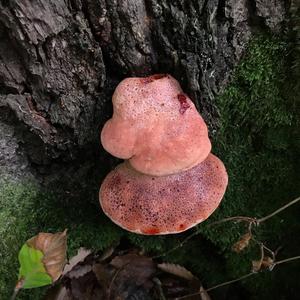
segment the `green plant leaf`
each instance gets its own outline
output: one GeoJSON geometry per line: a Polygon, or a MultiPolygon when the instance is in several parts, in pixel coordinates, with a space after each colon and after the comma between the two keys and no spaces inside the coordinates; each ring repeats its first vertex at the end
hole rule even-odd
{"type": "Polygon", "coordinates": [[[42,252],[31,247],[30,247],[25,243],[22,247],[20,251],[18,256],[20,264],[19,275],[19,280],[23,280],[22,288],[27,289],[31,288],[35,288],[51,284],[52,283],[52,279],[47,273],[42,260],[44,256],[42,252]]]}

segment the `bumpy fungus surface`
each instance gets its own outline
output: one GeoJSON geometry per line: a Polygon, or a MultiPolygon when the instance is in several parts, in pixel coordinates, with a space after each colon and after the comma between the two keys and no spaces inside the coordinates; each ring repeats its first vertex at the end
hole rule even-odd
{"type": "Polygon", "coordinates": [[[218,206],[225,192],[228,181],[227,173],[223,164],[216,156],[209,154],[205,161],[186,171],[176,174],[165,176],[155,177],[142,174],[134,170],[127,161],[121,164],[107,175],[100,189],[100,203],[105,214],[113,220],[118,225],[125,229],[133,232],[147,235],[179,233],[188,229],[208,218],[218,206]]]}
{"type": "Polygon", "coordinates": [[[171,75],[157,74],[146,78],[128,78],[122,81],[116,89],[112,98],[114,110],[113,117],[105,125],[101,133],[101,141],[104,148],[114,156],[124,159],[129,159],[130,164],[138,171],[145,174],[160,176],[177,173],[189,169],[203,161],[212,149],[208,136],[207,126],[191,101],[183,92],[178,82],[171,75]]]}

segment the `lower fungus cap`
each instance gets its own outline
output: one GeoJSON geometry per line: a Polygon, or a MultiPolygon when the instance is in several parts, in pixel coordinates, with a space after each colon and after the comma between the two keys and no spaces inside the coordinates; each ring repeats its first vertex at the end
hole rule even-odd
{"type": "Polygon", "coordinates": [[[182,232],[194,226],[208,218],[219,205],[227,187],[228,177],[224,165],[216,156],[209,154],[206,160],[190,169],[176,174],[165,176],[155,177],[142,174],[133,169],[128,162],[122,163],[115,169],[109,173],[103,182],[100,189],[100,204],[105,214],[114,222],[121,227],[129,231],[146,235],[152,235],[173,234],[182,232]]]}

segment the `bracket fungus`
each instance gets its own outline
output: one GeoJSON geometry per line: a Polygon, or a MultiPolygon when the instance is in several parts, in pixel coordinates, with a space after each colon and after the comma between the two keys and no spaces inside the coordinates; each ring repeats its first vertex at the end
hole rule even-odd
{"type": "Polygon", "coordinates": [[[183,92],[178,82],[171,75],[158,74],[144,78],[127,78],[118,85],[112,97],[114,111],[113,116],[105,125],[101,133],[101,141],[104,148],[114,156],[124,159],[129,159],[130,164],[138,171],[145,174],[160,176],[172,174],[189,169],[204,160],[210,152],[211,148],[207,127],[191,100],[183,92]]]}
{"type": "Polygon", "coordinates": [[[113,94],[113,116],[104,126],[101,133],[101,141],[104,148],[115,156],[126,160],[109,173],[101,185],[99,197],[101,206],[105,214],[121,227],[129,231],[146,235],[173,234],[185,231],[208,218],[219,205],[227,187],[228,177],[224,166],[220,159],[210,153],[211,147],[207,127],[191,100],[183,92],[178,82],[168,74],[158,74],[143,78],[127,78],[120,83],[113,94]]]}
{"type": "Polygon", "coordinates": [[[205,161],[190,169],[179,173],[165,176],[154,177],[143,174],[133,169],[127,161],[121,164],[111,172],[107,176],[102,184],[100,191],[101,206],[106,215],[110,217],[116,224],[129,231],[142,234],[172,234],[184,231],[207,219],[218,206],[224,194],[227,184],[227,174],[224,165],[216,156],[210,154],[205,161]]]}

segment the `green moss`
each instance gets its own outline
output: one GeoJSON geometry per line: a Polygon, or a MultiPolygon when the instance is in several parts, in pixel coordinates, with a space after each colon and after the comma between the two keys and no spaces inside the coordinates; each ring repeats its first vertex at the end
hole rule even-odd
{"type": "MultiPolygon", "coordinates": [[[[289,43],[276,37],[262,35],[255,38],[250,42],[246,55],[236,69],[231,82],[224,91],[217,99],[217,104],[219,111],[219,130],[213,141],[213,150],[224,162],[227,168],[229,176],[229,186],[221,206],[209,221],[231,216],[240,215],[259,217],[267,214],[291,200],[300,194],[299,179],[299,174],[296,163],[300,148],[295,147],[295,141],[299,140],[299,116],[297,112],[295,100],[285,89],[290,80],[288,55],[289,43]]],[[[241,255],[234,254],[231,250],[232,245],[247,229],[241,225],[227,224],[213,229],[200,225],[198,230],[214,244],[218,246],[226,259],[227,276],[235,277],[250,271],[251,259],[259,256],[256,245],[241,255]]],[[[300,207],[295,207],[273,218],[255,230],[258,239],[267,243],[271,248],[275,249],[280,245],[284,245],[285,249],[282,254],[287,256],[293,253],[293,249],[297,247],[299,253],[300,247],[292,239],[288,241],[286,236],[299,233],[300,227],[296,217],[300,207]]],[[[269,287],[274,286],[284,279],[279,276],[279,280],[268,281],[269,287]]],[[[260,285],[262,291],[266,281],[257,278],[258,283],[256,287],[260,285]]],[[[290,285],[295,285],[295,281],[290,280],[290,285]]]]}
{"type": "MultiPolygon", "coordinates": [[[[87,203],[78,202],[62,201],[61,196],[54,195],[49,192],[43,192],[32,184],[20,184],[5,182],[0,182],[0,234],[1,238],[0,243],[0,258],[1,262],[0,271],[0,294],[4,299],[8,299],[12,291],[17,278],[18,270],[17,254],[24,242],[29,238],[35,235],[39,232],[57,232],[68,228],[68,256],[74,255],[77,249],[82,246],[96,250],[101,250],[108,247],[114,243],[119,241],[122,231],[116,226],[112,224],[109,220],[99,213],[99,208],[87,203]]],[[[30,292],[22,291],[20,299],[38,299],[45,289],[36,289],[30,292]]]]}
{"type": "Polygon", "coordinates": [[[28,234],[27,229],[26,222],[24,222],[24,215],[30,215],[30,208],[33,198],[35,198],[37,194],[35,190],[24,188],[20,186],[12,185],[2,182],[0,185],[0,237],[1,235],[0,244],[0,258],[1,262],[0,273],[0,293],[4,299],[9,299],[9,297],[12,293],[14,285],[17,279],[18,269],[17,253],[26,239],[28,234]],[[19,208],[21,204],[22,208],[19,208]]]}

